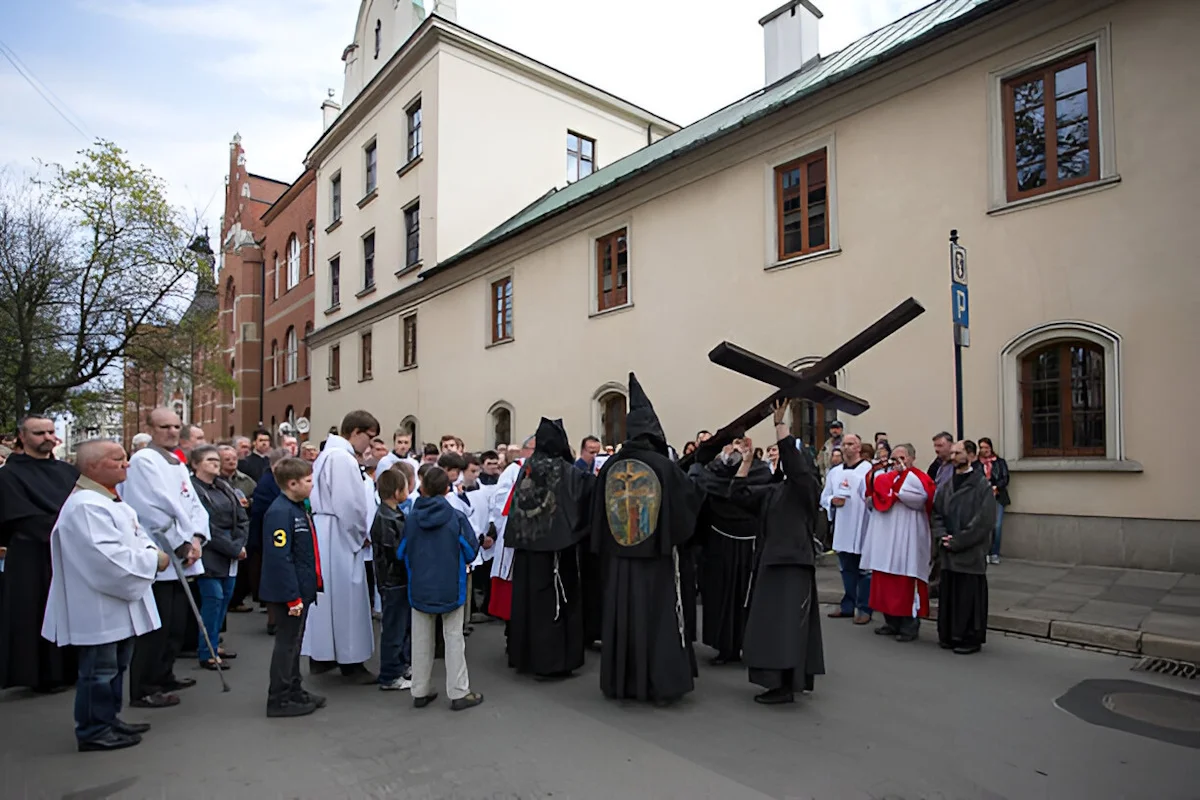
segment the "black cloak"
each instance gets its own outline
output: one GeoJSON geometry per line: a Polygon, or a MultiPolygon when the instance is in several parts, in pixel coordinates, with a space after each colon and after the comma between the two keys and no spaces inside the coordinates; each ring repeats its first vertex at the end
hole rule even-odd
{"type": "Polygon", "coordinates": [[[524,463],[514,491],[505,530],[504,545],[513,549],[540,552],[553,552],[563,550],[578,543],[587,533],[586,521],[593,475],[574,468],[568,439],[561,420],[542,418],[536,433],[535,451],[524,463]]]}

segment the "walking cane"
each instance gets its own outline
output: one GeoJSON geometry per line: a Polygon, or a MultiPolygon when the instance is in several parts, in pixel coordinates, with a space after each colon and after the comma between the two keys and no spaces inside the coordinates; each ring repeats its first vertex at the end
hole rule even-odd
{"type": "Polygon", "coordinates": [[[229,692],[230,688],[223,674],[224,670],[217,649],[213,644],[190,589],[186,584],[186,578],[181,562],[175,552],[168,547],[160,545],[167,554],[180,581],[189,605],[196,619],[199,629],[205,640],[214,659],[217,663],[217,670],[223,692],[229,692]]]}

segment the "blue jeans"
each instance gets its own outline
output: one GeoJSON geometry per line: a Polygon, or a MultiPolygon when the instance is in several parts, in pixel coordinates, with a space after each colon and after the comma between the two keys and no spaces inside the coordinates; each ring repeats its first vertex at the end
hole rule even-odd
{"type": "MultiPolygon", "coordinates": [[[[195,580],[201,597],[200,610],[202,620],[209,637],[215,647],[233,594],[237,577],[200,577],[195,580]]],[[[202,664],[215,657],[209,650],[204,634],[200,634],[197,647],[198,658],[202,664]]]]}
{"type": "Polygon", "coordinates": [[[381,684],[390,682],[403,676],[411,668],[411,614],[407,587],[379,589],[382,602],[382,618],[380,640],[380,666],[378,679],[381,684]]]}
{"type": "Polygon", "coordinates": [[[77,647],[78,663],[78,672],[74,710],[77,740],[81,742],[92,741],[108,732],[115,721],[122,707],[124,675],[130,663],[134,648],[134,638],[128,638],[121,641],[99,645],[81,646],[77,647]]]}
{"type": "Polygon", "coordinates": [[[861,554],[838,552],[838,558],[844,589],[844,595],[840,604],[842,613],[846,615],[852,614],[856,611],[869,617],[871,613],[869,606],[870,582],[870,575],[860,569],[861,554]]]}
{"type": "Polygon", "coordinates": [[[1002,525],[1004,513],[1004,506],[997,504],[997,511],[993,538],[991,548],[989,554],[993,556],[999,556],[1000,552],[1002,531],[1002,525]]]}

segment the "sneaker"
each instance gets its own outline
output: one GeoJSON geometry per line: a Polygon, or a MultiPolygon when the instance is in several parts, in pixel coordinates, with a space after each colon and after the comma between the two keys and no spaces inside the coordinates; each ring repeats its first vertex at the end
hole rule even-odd
{"type": "Polygon", "coordinates": [[[483,694],[471,692],[463,697],[453,700],[451,704],[451,709],[455,711],[464,710],[481,704],[484,700],[483,694]]]}
{"type": "Polygon", "coordinates": [[[312,703],[318,709],[324,708],[327,704],[327,697],[311,693],[306,690],[301,690],[295,695],[299,703],[312,703]]]}
{"type": "Polygon", "coordinates": [[[268,704],[267,709],[267,716],[272,718],[287,717],[295,717],[307,715],[314,713],[317,707],[315,703],[311,702],[302,702],[298,700],[289,700],[276,705],[268,704]]]}
{"type": "Polygon", "coordinates": [[[389,681],[381,681],[378,688],[383,691],[394,691],[407,690],[411,689],[411,680],[403,677],[399,677],[389,681]]]}
{"type": "Polygon", "coordinates": [[[99,752],[117,750],[135,746],[141,742],[141,736],[136,734],[129,735],[120,733],[110,729],[100,736],[90,740],[77,742],[78,752],[99,752]]]}
{"type": "Polygon", "coordinates": [[[992,556],[992,564],[998,565],[1001,563],[1001,559],[999,555],[994,555],[996,556],[992,556]]]}

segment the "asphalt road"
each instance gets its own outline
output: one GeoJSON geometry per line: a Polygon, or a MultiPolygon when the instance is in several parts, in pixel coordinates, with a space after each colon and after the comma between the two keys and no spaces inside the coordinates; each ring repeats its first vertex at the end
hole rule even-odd
{"type": "MultiPolygon", "coordinates": [[[[126,719],[154,723],[142,746],[114,754],[76,754],[71,723],[72,693],[40,698],[13,691],[0,699],[0,795],[4,798],[223,798],[404,798],[408,800],[671,798],[863,800],[1141,798],[1200,798],[1198,752],[1190,747],[1085,721],[1055,706],[1055,701],[1084,680],[1118,680],[1200,694],[1197,682],[1132,672],[1130,659],[995,635],[979,656],[957,656],[938,648],[928,626],[918,643],[902,645],[841,621],[824,620],[828,675],[818,679],[815,693],[788,707],[760,708],[741,668],[703,666],[697,689],[674,709],[606,701],[599,692],[595,657],[574,680],[547,685],[512,674],[504,665],[500,625],[478,625],[467,647],[473,688],[487,695],[482,707],[454,714],[443,699],[418,712],[408,694],[344,685],[337,676],[314,679],[312,689],[329,695],[329,707],[306,719],[268,720],[264,713],[269,638],[262,631],[263,615],[233,616],[227,643],[240,654],[228,676],[233,690],[223,695],[215,675],[182,667],[201,681],[174,710],[126,710],[126,719]]],[[[1142,708],[1125,697],[1121,712],[1200,733],[1189,696],[1142,708]]]]}

